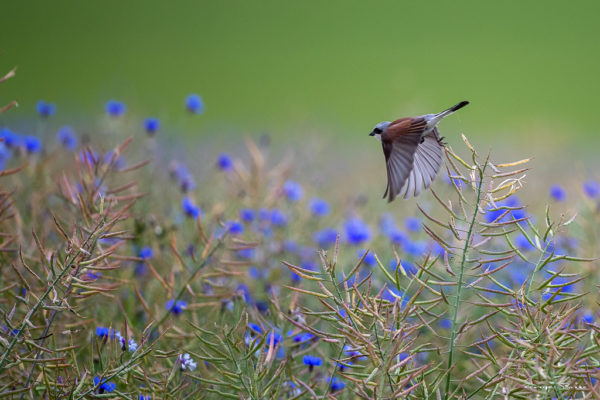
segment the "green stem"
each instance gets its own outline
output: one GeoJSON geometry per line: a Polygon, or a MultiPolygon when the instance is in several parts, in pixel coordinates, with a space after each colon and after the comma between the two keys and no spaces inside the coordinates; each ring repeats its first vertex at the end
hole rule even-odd
{"type": "MultiPolygon", "coordinates": [[[[181,288],[173,300],[173,304],[177,304],[175,303],[182,298],[187,286],[188,286],[195,277],[198,272],[207,264],[210,258],[223,244],[226,236],[223,236],[217,243],[208,253],[199,265],[195,269],[181,288]]],[[[155,325],[154,329],[157,329],[167,319],[171,312],[171,310],[167,310],[155,325]]]]}
{"type": "Polygon", "coordinates": [[[0,372],[4,371],[4,366],[10,353],[17,342],[21,334],[34,314],[36,313],[39,308],[58,283],[66,274],[71,268],[76,259],[81,253],[81,249],[86,246],[91,239],[101,230],[105,221],[101,221],[96,228],[72,257],[70,261],[66,263],[63,269],[56,277],[44,293],[26,315],[21,325],[13,337],[10,343],[0,359],[0,372]]]}
{"type": "Polygon", "coordinates": [[[463,250],[460,268],[457,291],[456,300],[454,306],[454,310],[449,348],[449,355],[447,367],[447,372],[444,399],[448,399],[448,394],[450,389],[451,377],[451,372],[455,342],[457,331],[457,326],[458,311],[461,299],[461,295],[463,287],[464,273],[468,248],[469,248],[472,234],[479,208],[483,183],[483,174],[488,163],[485,163],[482,169],[479,169],[479,180],[477,190],[477,201],[476,201],[472,218],[469,227],[463,250]]]}

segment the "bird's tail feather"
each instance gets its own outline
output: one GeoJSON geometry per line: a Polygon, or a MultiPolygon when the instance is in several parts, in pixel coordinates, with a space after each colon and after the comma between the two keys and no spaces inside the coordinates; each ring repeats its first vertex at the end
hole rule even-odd
{"type": "Polygon", "coordinates": [[[442,119],[469,104],[469,101],[461,101],[461,102],[450,108],[439,113],[434,115],[428,123],[428,125],[437,125],[438,122],[442,119]]]}

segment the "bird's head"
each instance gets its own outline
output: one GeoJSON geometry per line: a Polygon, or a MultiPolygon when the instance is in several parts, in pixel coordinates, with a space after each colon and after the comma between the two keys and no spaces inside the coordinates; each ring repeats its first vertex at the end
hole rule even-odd
{"type": "Polygon", "coordinates": [[[368,135],[373,136],[374,136],[379,139],[382,137],[380,136],[390,124],[392,122],[386,121],[384,121],[379,123],[374,127],[373,131],[368,135]]]}

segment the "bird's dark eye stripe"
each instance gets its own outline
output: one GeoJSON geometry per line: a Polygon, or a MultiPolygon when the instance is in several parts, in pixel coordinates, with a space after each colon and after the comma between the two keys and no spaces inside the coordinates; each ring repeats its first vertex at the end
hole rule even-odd
{"type": "Polygon", "coordinates": [[[381,129],[376,127],[374,130],[374,132],[379,133],[383,132],[381,130],[381,129]]]}

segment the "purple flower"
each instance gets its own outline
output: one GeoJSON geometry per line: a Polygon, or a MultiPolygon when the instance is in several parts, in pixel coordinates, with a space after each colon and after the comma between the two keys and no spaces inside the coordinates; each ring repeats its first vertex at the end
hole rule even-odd
{"type": "Polygon", "coordinates": [[[336,377],[333,377],[333,379],[329,378],[328,382],[330,382],[330,388],[332,393],[345,388],[345,384],[344,381],[341,380],[336,377]]]}
{"type": "Polygon", "coordinates": [[[358,218],[351,218],[346,222],[345,226],[346,234],[346,238],[350,244],[355,245],[359,245],[365,242],[370,240],[371,236],[371,232],[369,228],[364,221],[358,218]]]}
{"type": "Polygon", "coordinates": [[[336,229],[332,228],[325,228],[319,231],[318,231],[313,234],[313,241],[318,244],[321,248],[325,249],[336,243],[337,237],[338,237],[338,233],[336,229]]]}
{"type": "Polygon", "coordinates": [[[238,258],[239,257],[243,259],[250,260],[254,258],[255,254],[255,248],[244,248],[246,249],[241,249],[237,251],[238,258]]]}
{"type": "Polygon", "coordinates": [[[47,118],[55,114],[56,110],[56,106],[52,103],[48,103],[42,100],[41,100],[37,102],[37,110],[39,114],[42,118],[47,118]]]}
{"type": "Polygon", "coordinates": [[[113,339],[113,340],[119,336],[121,334],[113,329],[105,327],[97,327],[95,332],[98,337],[103,338],[113,339]]]}
{"type": "Polygon", "coordinates": [[[70,150],[74,150],[77,146],[77,138],[75,133],[73,129],[69,126],[63,126],[58,130],[57,135],[57,140],[65,149],[70,150]]]}
{"type": "Polygon", "coordinates": [[[424,242],[414,242],[410,240],[406,240],[403,245],[403,248],[405,252],[414,257],[418,257],[426,253],[427,248],[427,244],[424,242]]]}
{"type": "Polygon", "coordinates": [[[228,172],[233,170],[233,162],[230,156],[224,153],[220,153],[218,157],[217,162],[217,166],[221,171],[225,171],[228,172]]]}
{"type": "Polygon", "coordinates": [[[144,121],[144,127],[148,135],[153,136],[160,128],[160,122],[158,118],[150,117],[151,118],[146,118],[144,121]]]}
{"type": "Polygon", "coordinates": [[[195,219],[202,215],[202,211],[199,207],[194,204],[192,200],[188,197],[184,197],[182,201],[182,207],[185,214],[190,217],[195,219]]]}
{"type": "Polygon", "coordinates": [[[253,323],[248,323],[248,328],[250,329],[250,333],[252,334],[259,335],[263,333],[263,331],[261,327],[257,324],[253,323]]]}
{"type": "Polygon", "coordinates": [[[243,233],[244,231],[244,226],[241,222],[237,221],[228,221],[226,224],[227,229],[230,235],[239,235],[243,233]]]}
{"type": "Polygon", "coordinates": [[[191,113],[196,114],[201,114],[204,112],[205,108],[204,103],[201,97],[197,94],[191,94],[189,95],[188,95],[185,101],[185,105],[187,110],[191,113]]]}
{"type": "Polygon", "coordinates": [[[589,197],[593,199],[598,198],[600,195],[600,186],[597,181],[591,180],[589,180],[583,183],[583,190],[585,194],[589,197]]]}
{"type": "Polygon", "coordinates": [[[105,164],[110,165],[117,170],[123,170],[126,166],[126,161],[124,157],[119,155],[120,156],[116,156],[116,154],[114,150],[110,150],[106,152],[104,156],[104,160],[103,160],[105,164]]]}
{"type": "Polygon", "coordinates": [[[139,252],[138,256],[143,259],[146,260],[153,258],[153,251],[151,247],[145,246],[147,247],[143,247],[139,252]]]}
{"type": "Polygon", "coordinates": [[[452,321],[449,319],[441,319],[439,322],[439,326],[443,329],[450,329],[452,326],[452,321]]]}
{"type": "Polygon", "coordinates": [[[111,382],[107,382],[104,378],[101,382],[100,377],[96,376],[93,381],[94,381],[94,386],[98,386],[98,393],[100,394],[105,393],[109,393],[115,390],[116,386],[116,384],[111,382]]]}
{"type": "Polygon", "coordinates": [[[196,363],[187,352],[178,356],[178,362],[180,363],[180,367],[181,371],[187,370],[192,371],[196,370],[197,365],[196,363]]]}
{"type": "Polygon", "coordinates": [[[109,100],[106,104],[105,106],[105,110],[108,115],[112,117],[118,117],[122,116],[125,112],[126,111],[126,107],[124,103],[116,100],[109,100]]]}
{"type": "Polygon", "coordinates": [[[38,153],[42,150],[42,143],[40,139],[34,136],[25,136],[24,139],[24,145],[27,152],[27,153],[31,154],[38,153]]]}
{"type": "Polygon", "coordinates": [[[283,188],[283,192],[287,198],[291,202],[298,202],[303,196],[303,189],[300,183],[293,181],[289,180],[285,182],[283,188]]]}
{"type": "Polygon", "coordinates": [[[322,217],[328,215],[330,212],[330,208],[329,204],[325,200],[318,198],[311,198],[308,205],[311,212],[313,216],[318,217],[322,217]]]}
{"type": "Polygon", "coordinates": [[[180,315],[187,307],[187,302],[183,301],[184,300],[179,300],[175,302],[172,298],[165,303],[165,306],[166,310],[171,312],[175,315],[180,315]]]}
{"type": "Polygon", "coordinates": [[[79,153],[79,157],[82,163],[83,162],[88,163],[92,165],[94,165],[98,163],[100,159],[98,155],[93,149],[89,148],[84,148],[86,149],[82,149],[79,153]]]}
{"type": "MultiPolygon", "coordinates": [[[[376,259],[374,254],[373,253],[369,251],[365,258],[363,262],[369,267],[373,267],[377,265],[376,259]]],[[[367,250],[358,249],[357,256],[360,260],[363,256],[367,250]]]]}
{"type": "Polygon", "coordinates": [[[519,249],[525,251],[533,250],[535,248],[523,234],[519,234],[515,239],[516,244],[519,249]]]}
{"type": "Polygon", "coordinates": [[[410,232],[418,232],[421,228],[421,222],[418,218],[414,217],[409,217],[405,219],[405,225],[406,229],[410,232]]]}
{"type": "Polygon", "coordinates": [[[242,221],[250,223],[251,222],[255,219],[256,215],[256,211],[252,209],[241,209],[239,213],[240,218],[242,221]]]}
{"type": "Polygon", "coordinates": [[[270,216],[271,222],[272,225],[278,227],[283,227],[287,225],[288,223],[288,218],[286,214],[281,211],[277,209],[273,209],[270,216]]]}
{"type": "Polygon", "coordinates": [[[19,146],[21,142],[21,139],[19,135],[13,132],[9,129],[8,128],[4,128],[0,130],[0,138],[4,139],[3,142],[6,146],[6,147],[11,148],[19,146]]]}
{"type": "Polygon", "coordinates": [[[318,357],[309,355],[305,355],[303,358],[303,363],[308,366],[310,371],[316,366],[321,366],[322,364],[322,359],[318,357]]]}
{"type": "Polygon", "coordinates": [[[550,194],[553,199],[558,202],[562,202],[562,201],[566,200],[566,191],[559,185],[554,184],[550,188],[550,194]]]}

